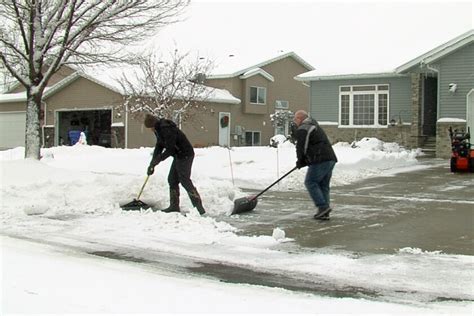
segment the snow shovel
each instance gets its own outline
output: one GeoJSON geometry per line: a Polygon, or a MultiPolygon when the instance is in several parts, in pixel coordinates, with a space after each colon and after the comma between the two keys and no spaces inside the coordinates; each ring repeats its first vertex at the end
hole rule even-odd
{"type": "Polygon", "coordinates": [[[232,215],[251,211],[256,207],[257,203],[257,198],[267,191],[276,184],[295,170],[298,168],[296,167],[295,167],[278,179],[258,194],[254,196],[245,197],[237,199],[234,202],[234,208],[231,214],[232,215]]]}
{"type": "Polygon", "coordinates": [[[147,204],[139,200],[142,193],[147,182],[149,178],[149,176],[148,174],[143,185],[142,186],[137,198],[130,202],[126,204],[120,206],[123,210],[134,211],[134,210],[147,209],[151,207],[147,204]]]}

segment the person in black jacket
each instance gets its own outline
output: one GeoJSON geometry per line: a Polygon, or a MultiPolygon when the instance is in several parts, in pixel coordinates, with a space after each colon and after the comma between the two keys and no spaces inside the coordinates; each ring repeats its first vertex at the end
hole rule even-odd
{"type": "Polygon", "coordinates": [[[296,165],[298,169],[308,166],[304,184],[319,211],[313,217],[319,220],[329,220],[329,214],[332,210],[330,206],[330,182],[333,169],[337,161],[336,156],[327,136],[324,131],[315,120],[309,117],[307,112],[300,110],[295,113],[294,122],[297,127],[295,134],[296,144],[297,161],[296,165]]]}
{"type": "Polygon", "coordinates": [[[152,159],[148,168],[147,175],[153,175],[155,166],[166,159],[171,156],[174,158],[169,173],[168,178],[170,198],[170,206],[162,211],[165,212],[180,212],[179,201],[179,183],[185,188],[192,203],[197,209],[202,216],[205,212],[200,195],[190,179],[193,160],[194,158],[194,151],[192,146],[186,136],[176,125],[173,121],[165,119],[159,119],[151,114],[146,114],[144,122],[145,126],[153,131],[157,140],[152,159]]]}

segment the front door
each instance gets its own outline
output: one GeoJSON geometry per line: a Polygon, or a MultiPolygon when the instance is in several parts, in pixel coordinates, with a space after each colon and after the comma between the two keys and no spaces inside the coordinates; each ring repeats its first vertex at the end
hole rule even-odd
{"type": "Polygon", "coordinates": [[[424,81],[423,108],[422,117],[423,135],[430,136],[436,135],[437,108],[437,78],[428,77],[424,81]]]}
{"type": "Polygon", "coordinates": [[[467,96],[467,107],[466,122],[467,126],[466,127],[466,132],[469,128],[470,130],[471,138],[471,142],[473,142],[474,136],[474,89],[471,89],[467,96]]]}
{"type": "Polygon", "coordinates": [[[230,125],[231,125],[230,121],[230,117],[231,117],[229,112],[219,112],[219,119],[218,123],[219,129],[219,146],[228,147],[230,146],[230,125]]]}

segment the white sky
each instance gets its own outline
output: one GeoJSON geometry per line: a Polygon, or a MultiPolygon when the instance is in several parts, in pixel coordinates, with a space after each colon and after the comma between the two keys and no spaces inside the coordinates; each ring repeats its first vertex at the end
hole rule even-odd
{"type": "Polygon", "coordinates": [[[321,72],[370,71],[390,70],[473,28],[473,1],[367,1],[287,1],[207,0],[194,0],[184,15],[185,21],[165,28],[157,36],[154,42],[155,46],[165,50],[177,47],[186,51],[198,51],[201,56],[209,57],[216,62],[220,62],[224,56],[231,54],[248,55],[266,55],[284,51],[294,51],[321,72]]]}

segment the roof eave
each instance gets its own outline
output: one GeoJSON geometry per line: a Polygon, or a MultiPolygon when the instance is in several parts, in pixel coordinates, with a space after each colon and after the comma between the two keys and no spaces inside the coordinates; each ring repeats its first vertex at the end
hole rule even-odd
{"type": "Polygon", "coordinates": [[[294,79],[299,81],[306,82],[312,81],[329,80],[355,79],[359,79],[382,78],[405,77],[406,75],[393,72],[385,72],[381,73],[372,73],[352,74],[330,75],[326,75],[306,77],[301,77],[301,75],[295,77],[294,79]]]}

